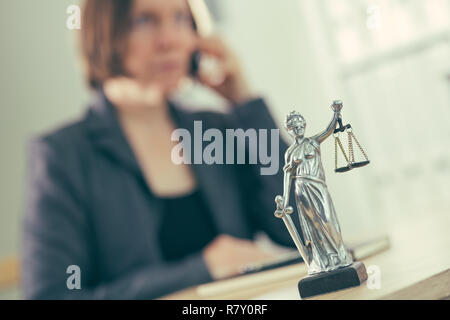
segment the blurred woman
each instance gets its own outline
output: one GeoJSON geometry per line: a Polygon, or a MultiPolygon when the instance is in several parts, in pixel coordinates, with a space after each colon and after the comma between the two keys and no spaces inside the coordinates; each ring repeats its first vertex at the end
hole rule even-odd
{"type": "MultiPolygon", "coordinates": [[[[85,62],[87,80],[93,92],[93,99],[83,119],[32,140],[30,151],[27,208],[24,222],[22,266],[25,298],[141,299],[155,298],[189,286],[235,275],[243,265],[268,258],[269,254],[253,243],[255,232],[264,231],[277,243],[288,246],[292,244],[288,234],[273,216],[273,198],[282,187],[281,172],[272,176],[260,176],[259,165],[175,164],[171,159],[171,152],[176,143],[171,140],[172,132],[179,127],[193,132],[194,120],[201,120],[204,128],[216,128],[224,132],[226,128],[276,129],[275,124],[263,100],[251,92],[235,56],[218,37],[200,38],[188,4],[185,0],[94,0],[84,2],[81,36],[82,54],[85,62]],[[192,56],[197,50],[216,57],[223,77],[218,81],[198,72],[195,80],[211,88],[230,102],[228,113],[190,112],[176,106],[170,98],[185,78],[192,75],[192,56]],[[80,285],[70,286],[69,282],[79,275],[80,285]],[[70,270],[80,270],[78,275],[70,270]]],[[[287,148],[280,140],[280,155],[287,148]]]]}

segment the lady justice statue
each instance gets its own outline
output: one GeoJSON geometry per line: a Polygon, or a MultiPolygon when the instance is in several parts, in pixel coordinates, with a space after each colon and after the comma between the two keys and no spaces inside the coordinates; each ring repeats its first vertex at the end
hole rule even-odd
{"type": "MultiPolygon", "coordinates": [[[[343,106],[341,101],[335,101],[332,105],[334,115],[326,130],[316,135],[309,137],[305,137],[306,120],[295,110],[286,116],[285,127],[294,141],[285,153],[284,180],[283,196],[276,196],[277,208],[275,212],[275,217],[282,218],[302,257],[308,268],[308,275],[314,275],[329,272],[353,265],[353,260],[345,248],[334,206],[326,184],[324,171],[321,160],[320,144],[333,133],[340,118],[340,113],[343,106]],[[290,216],[294,209],[289,206],[289,198],[292,182],[295,178],[295,197],[303,239],[301,239],[290,216]]],[[[336,290],[330,287],[330,291],[336,290]]]]}

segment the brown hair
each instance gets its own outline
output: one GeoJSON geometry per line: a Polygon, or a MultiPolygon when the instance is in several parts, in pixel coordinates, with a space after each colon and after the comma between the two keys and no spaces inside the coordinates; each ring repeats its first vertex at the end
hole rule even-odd
{"type": "Polygon", "coordinates": [[[86,75],[88,83],[91,88],[99,88],[106,79],[115,76],[120,75],[124,73],[121,62],[126,48],[125,41],[133,0],[85,0],[83,4],[82,23],[82,27],[80,37],[81,52],[86,66],[86,75]]]}
{"type": "MultiPolygon", "coordinates": [[[[82,27],[80,37],[81,52],[85,64],[87,81],[90,87],[94,89],[101,87],[104,81],[111,77],[125,74],[122,64],[122,59],[126,50],[126,39],[129,26],[133,0],[85,0],[83,4],[82,23],[82,27]]],[[[193,18],[193,29],[197,29],[193,18]]]]}

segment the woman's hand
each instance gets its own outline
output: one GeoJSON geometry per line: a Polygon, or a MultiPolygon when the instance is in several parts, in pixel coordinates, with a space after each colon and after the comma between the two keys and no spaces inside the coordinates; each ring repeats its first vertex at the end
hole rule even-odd
{"type": "Polygon", "coordinates": [[[270,254],[262,250],[253,242],[248,240],[240,239],[227,235],[220,235],[213,240],[203,251],[203,257],[211,274],[214,279],[219,279],[238,274],[241,270],[242,267],[250,263],[257,263],[274,257],[274,254],[270,254]]]}
{"type": "Polygon", "coordinates": [[[198,80],[203,84],[211,88],[233,104],[239,104],[255,97],[250,88],[243,74],[241,67],[237,58],[220,38],[216,36],[204,38],[198,38],[198,48],[201,53],[205,53],[200,60],[200,67],[198,75],[198,80]],[[207,56],[213,56],[213,60],[207,56]]]}
{"type": "Polygon", "coordinates": [[[140,110],[143,108],[159,107],[164,102],[163,93],[160,87],[156,84],[142,84],[134,79],[126,77],[116,77],[106,80],[103,86],[105,94],[109,100],[119,108],[127,108],[127,111],[140,110]]]}

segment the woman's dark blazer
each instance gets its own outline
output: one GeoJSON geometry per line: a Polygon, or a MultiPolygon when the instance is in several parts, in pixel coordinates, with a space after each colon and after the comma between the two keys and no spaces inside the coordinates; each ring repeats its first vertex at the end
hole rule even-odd
{"type": "MultiPolygon", "coordinates": [[[[152,299],[176,290],[212,280],[200,252],[176,262],[163,262],[157,237],[158,230],[163,212],[160,201],[152,195],[117,119],[115,109],[100,90],[94,94],[93,101],[82,119],[49,134],[33,139],[30,144],[25,217],[23,221],[22,254],[22,281],[24,297],[34,299],[152,299]],[[73,273],[66,268],[72,265],[79,266],[81,273],[81,289],[68,289],[67,280],[73,273]]],[[[275,208],[274,197],[282,192],[283,177],[282,168],[286,144],[280,139],[279,169],[277,175],[265,176],[260,175],[260,165],[244,165],[196,164],[191,165],[199,187],[212,211],[213,219],[219,232],[241,238],[252,239],[256,231],[265,231],[278,245],[293,246],[292,241],[281,220],[275,218],[273,214],[275,208]]],[[[224,132],[226,128],[276,129],[276,125],[263,100],[259,98],[230,109],[228,113],[210,112],[188,112],[170,102],[170,114],[176,126],[187,129],[193,135],[193,120],[202,120],[203,129],[216,128],[224,132]]]]}

